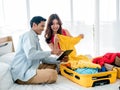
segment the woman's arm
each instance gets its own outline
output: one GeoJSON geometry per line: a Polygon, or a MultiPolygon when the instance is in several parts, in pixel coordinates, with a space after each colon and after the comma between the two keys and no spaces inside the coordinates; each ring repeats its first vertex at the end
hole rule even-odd
{"type": "Polygon", "coordinates": [[[53,43],[49,43],[48,46],[49,46],[52,51],[53,49],[53,43]]]}
{"type": "Polygon", "coordinates": [[[56,43],[52,44],[54,43],[50,43],[48,44],[51,50],[56,49],[58,49],[58,44],[57,43],[55,44],[56,43]]]}
{"type": "Polygon", "coordinates": [[[54,37],[54,41],[49,43],[50,44],[48,44],[51,50],[55,49],[59,49],[58,44],[59,40],[57,36],[57,34],[55,34],[54,37]]]}
{"type": "MultiPolygon", "coordinates": [[[[67,29],[65,29],[66,35],[72,37],[72,36],[67,29]]],[[[78,34],[80,35],[77,35],[83,39],[84,38],[84,34],[78,34]]]]}
{"type": "Polygon", "coordinates": [[[49,44],[48,44],[51,50],[57,52],[56,56],[57,55],[60,55],[62,51],[58,48],[58,44],[55,44],[51,43],[49,44]]]}
{"type": "Polygon", "coordinates": [[[51,49],[51,54],[59,55],[63,52],[61,50],[51,43],[49,44],[48,44],[51,49]]]}

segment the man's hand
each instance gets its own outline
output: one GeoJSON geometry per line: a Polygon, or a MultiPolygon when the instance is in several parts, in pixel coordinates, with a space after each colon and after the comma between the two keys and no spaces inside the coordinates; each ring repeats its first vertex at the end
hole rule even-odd
{"type": "Polygon", "coordinates": [[[67,62],[68,60],[68,56],[64,56],[64,58],[60,61],[63,62],[67,62]]]}

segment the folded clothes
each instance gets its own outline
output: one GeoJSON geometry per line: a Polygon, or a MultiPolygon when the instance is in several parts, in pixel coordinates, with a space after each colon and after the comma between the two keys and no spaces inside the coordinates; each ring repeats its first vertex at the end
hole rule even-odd
{"type": "Polygon", "coordinates": [[[81,60],[77,61],[71,61],[67,62],[70,63],[70,67],[73,69],[82,68],[99,68],[100,69],[102,67],[98,64],[92,63],[92,61],[88,61],[81,60]]]}
{"type": "Polygon", "coordinates": [[[98,69],[98,72],[103,72],[107,71],[105,66],[102,66],[101,69],[98,69]]]}
{"type": "Polygon", "coordinates": [[[105,67],[107,71],[111,71],[114,67],[115,66],[107,63],[105,63],[104,66],[105,67]]]}
{"type": "Polygon", "coordinates": [[[79,68],[74,71],[80,74],[91,74],[98,73],[98,68],[79,68]]]}
{"type": "Polygon", "coordinates": [[[116,56],[114,64],[115,64],[115,65],[120,67],[120,57],[116,56]]]}

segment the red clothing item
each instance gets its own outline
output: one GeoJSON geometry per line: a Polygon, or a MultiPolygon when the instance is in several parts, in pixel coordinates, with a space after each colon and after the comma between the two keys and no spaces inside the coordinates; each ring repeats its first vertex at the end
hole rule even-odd
{"type": "MultiPolygon", "coordinates": [[[[67,35],[64,29],[62,29],[62,35],[68,36],[67,35]]],[[[52,35],[51,42],[52,43],[54,44],[54,35],[52,35]]],[[[60,46],[58,42],[58,46],[60,50],[60,46]]]]}
{"type": "Polygon", "coordinates": [[[106,53],[106,54],[100,57],[97,57],[93,59],[93,63],[99,64],[99,65],[103,66],[104,64],[105,63],[112,64],[114,61],[116,57],[116,56],[120,57],[120,53],[106,53]]]}

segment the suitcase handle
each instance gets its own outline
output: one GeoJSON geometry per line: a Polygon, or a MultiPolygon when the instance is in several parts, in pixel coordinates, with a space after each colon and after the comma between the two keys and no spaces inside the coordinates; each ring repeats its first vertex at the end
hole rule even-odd
{"type": "Polygon", "coordinates": [[[71,73],[66,70],[64,70],[65,73],[71,76],[73,76],[73,73],[71,73]]]}
{"type": "Polygon", "coordinates": [[[99,76],[92,77],[92,80],[95,80],[105,78],[110,78],[111,76],[111,74],[108,74],[108,75],[97,77],[99,76]]]}
{"type": "MultiPolygon", "coordinates": [[[[66,70],[64,70],[64,73],[69,74],[67,75],[73,76],[73,73],[71,73],[66,70]]],[[[77,75],[75,75],[75,78],[79,80],[81,78],[77,75]]]]}
{"type": "Polygon", "coordinates": [[[110,82],[107,78],[106,80],[102,80],[96,81],[93,83],[92,87],[106,85],[104,84],[109,84],[110,82]]]}

